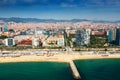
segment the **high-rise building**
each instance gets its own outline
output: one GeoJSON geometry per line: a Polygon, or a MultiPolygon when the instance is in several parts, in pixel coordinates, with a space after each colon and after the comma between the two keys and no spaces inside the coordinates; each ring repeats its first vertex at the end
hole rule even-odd
{"type": "Polygon", "coordinates": [[[39,46],[39,38],[34,38],[32,41],[32,46],[35,47],[39,46]]]}
{"type": "Polygon", "coordinates": [[[113,42],[113,30],[112,29],[108,31],[108,42],[111,43],[113,42]]]}
{"type": "Polygon", "coordinates": [[[86,40],[85,38],[85,44],[89,44],[90,42],[90,37],[91,29],[86,29],[85,32],[85,36],[86,40]]]}
{"type": "Polygon", "coordinates": [[[58,37],[58,41],[57,42],[58,46],[60,46],[64,47],[65,46],[64,37],[59,31],[57,37],[58,37]]]}
{"type": "Polygon", "coordinates": [[[116,29],[113,29],[113,41],[117,40],[116,39],[116,29]]]}
{"type": "Polygon", "coordinates": [[[120,47],[120,28],[116,29],[116,45],[119,45],[120,47]]]}
{"type": "Polygon", "coordinates": [[[120,28],[116,28],[118,29],[110,29],[108,32],[108,42],[112,44],[120,45],[120,28]]]}
{"type": "Polygon", "coordinates": [[[13,38],[8,38],[4,40],[4,44],[7,46],[11,46],[15,45],[15,42],[13,38]]]}
{"type": "Polygon", "coordinates": [[[77,46],[81,46],[86,45],[90,43],[90,36],[89,32],[90,34],[89,30],[81,29],[80,29],[76,31],[76,36],[75,45],[77,46]]]}
{"type": "Polygon", "coordinates": [[[8,23],[4,23],[4,32],[8,32],[8,23]]]}
{"type": "Polygon", "coordinates": [[[116,40],[116,29],[110,29],[108,32],[108,42],[112,44],[115,44],[116,40]]]}
{"type": "Polygon", "coordinates": [[[0,32],[3,32],[3,28],[1,26],[0,28],[0,32]]]}

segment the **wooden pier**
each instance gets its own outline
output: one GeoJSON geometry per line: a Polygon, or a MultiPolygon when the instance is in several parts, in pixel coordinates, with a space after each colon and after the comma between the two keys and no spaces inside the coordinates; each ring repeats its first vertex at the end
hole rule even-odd
{"type": "Polygon", "coordinates": [[[78,71],[76,66],[72,60],[70,62],[70,67],[72,71],[73,75],[76,80],[80,80],[81,78],[81,77],[78,71]]]}

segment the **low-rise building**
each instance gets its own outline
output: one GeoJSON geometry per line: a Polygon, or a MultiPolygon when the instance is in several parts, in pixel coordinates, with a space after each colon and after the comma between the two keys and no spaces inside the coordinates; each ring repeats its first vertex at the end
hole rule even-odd
{"type": "Polygon", "coordinates": [[[15,42],[13,38],[8,38],[4,39],[3,43],[7,46],[11,46],[15,45],[15,42]]]}
{"type": "Polygon", "coordinates": [[[39,45],[39,38],[34,38],[32,41],[32,46],[34,47],[38,47],[39,45]]]}

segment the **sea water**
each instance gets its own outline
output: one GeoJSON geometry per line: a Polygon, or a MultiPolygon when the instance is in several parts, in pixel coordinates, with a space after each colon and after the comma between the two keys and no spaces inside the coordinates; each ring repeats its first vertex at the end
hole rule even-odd
{"type": "Polygon", "coordinates": [[[76,65],[81,76],[81,80],[120,80],[120,59],[93,59],[89,60],[80,60],[74,61],[76,65]]]}
{"type": "MultiPolygon", "coordinates": [[[[73,77],[68,63],[64,63],[50,62],[21,62],[19,63],[4,63],[0,64],[0,80],[76,80],[73,77]]],[[[74,61],[76,65],[81,76],[81,80],[120,80],[120,59],[91,59],[87,60],[80,60],[74,61]]]]}
{"type": "Polygon", "coordinates": [[[24,62],[22,63],[8,63],[0,64],[0,80],[74,80],[74,79],[69,68],[69,64],[68,63],[64,63],[50,62],[24,62]]]}

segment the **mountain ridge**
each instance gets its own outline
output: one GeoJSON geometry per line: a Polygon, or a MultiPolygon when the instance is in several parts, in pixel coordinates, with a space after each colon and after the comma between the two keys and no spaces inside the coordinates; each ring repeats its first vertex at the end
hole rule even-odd
{"type": "Polygon", "coordinates": [[[50,19],[45,19],[31,18],[22,18],[16,17],[12,17],[10,18],[0,18],[0,20],[3,20],[5,22],[11,22],[9,21],[18,22],[16,23],[21,22],[25,23],[30,22],[81,22],[85,21],[97,23],[99,22],[102,23],[120,23],[120,20],[116,21],[110,21],[98,20],[94,20],[82,19],[78,19],[64,20],[50,19]]]}

